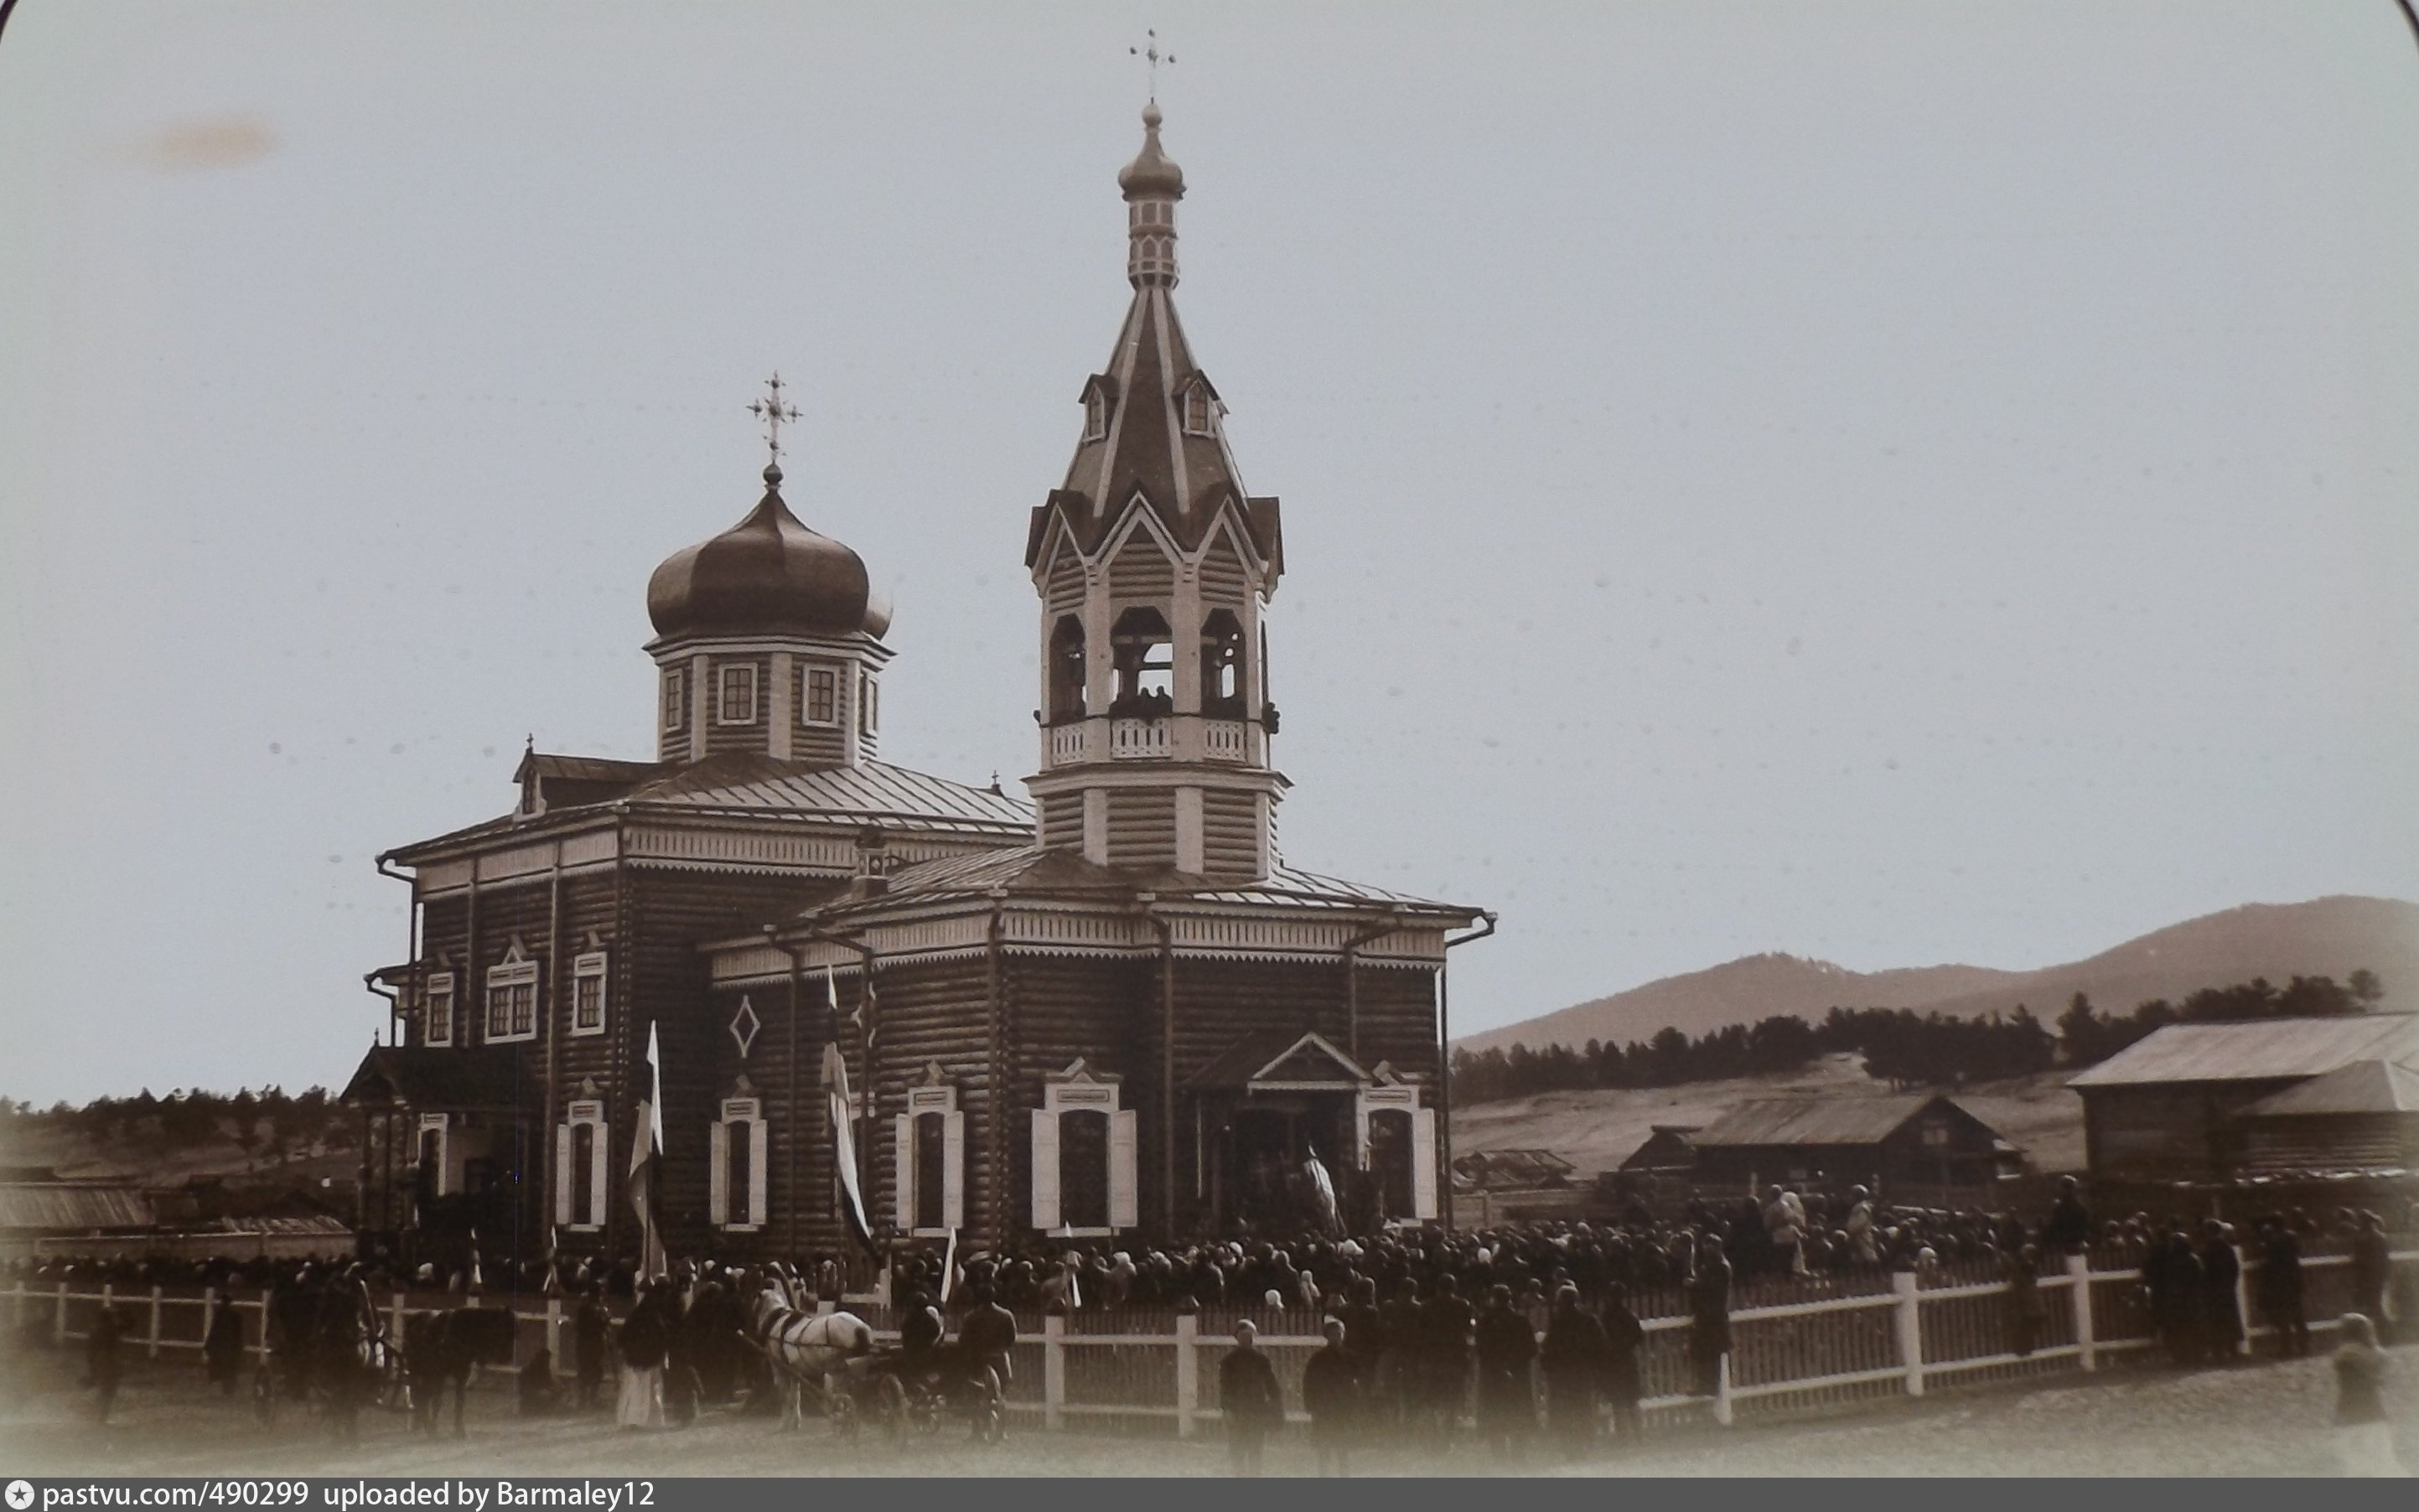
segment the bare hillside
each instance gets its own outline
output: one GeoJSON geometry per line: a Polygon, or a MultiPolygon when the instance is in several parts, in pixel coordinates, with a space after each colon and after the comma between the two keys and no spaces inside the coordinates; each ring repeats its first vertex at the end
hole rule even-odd
{"type": "Polygon", "coordinates": [[[2199,988],[2232,985],[2259,976],[2280,984],[2296,975],[2346,978],[2356,969],[2373,970],[2385,982],[2388,1007],[2419,1008],[2419,904],[2386,899],[2337,896],[2294,904],[2252,904],[2196,918],[2137,937],[2080,962],[2024,972],[1951,964],[1862,974],[1822,962],[1768,953],[1656,981],[1456,1041],[1475,1051],[1511,1043],[1583,1045],[1589,1039],[1641,1042],[1668,1025],[1693,1036],[1781,1013],[1818,1019],[1832,1006],[1935,1010],[1966,1017],[2024,1005],[2044,1019],[2053,1018],[2077,991],[2104,1010],[2121,1013],[2152,997],[2178,999],[2199,988]]]}

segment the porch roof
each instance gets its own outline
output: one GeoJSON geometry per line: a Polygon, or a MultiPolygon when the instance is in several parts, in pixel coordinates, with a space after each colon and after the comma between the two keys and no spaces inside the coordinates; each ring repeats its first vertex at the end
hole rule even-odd
{"type": "Polygon", "coordinates": [[[1254,1088],[1356,1089],[1376,1084],[1374,1076],[1317,1032],[1269,1030],[1245,1035],[1186,1080],[1185,1085],[1194,1088],[1244,1090],[1254,1088]]]}
{"type": "Polygon", "coordinates": [[[349,1106],[400,1103],[417,1110],[439,1111],[513,1108],[520,1101],[512,1050],[504,1047],[380,1046],[369,1050],[338,1101],[349,1106]]]}

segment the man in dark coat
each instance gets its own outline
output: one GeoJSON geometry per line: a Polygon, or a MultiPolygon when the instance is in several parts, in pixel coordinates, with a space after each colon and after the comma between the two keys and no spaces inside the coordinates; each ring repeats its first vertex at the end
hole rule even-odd
{"type": "Polygon", "coordinates": [[[1627,1288],[1620,1282],[1609,1284],[1601,1319],[1604,1335],[1604,1365],[1600,1386],[1610,1407],[1618,1443],[1635,1439],[1641,1431],[1641,1403],[1644,1393],[1640,1359],[1645,1337],[1644,1326],[1630,1309],[1627,1288]]]}
{"type": "Polygon", "coordinates": [[[1360,1428],[1363,1386],[1361,1362],[1348,1347],[1348,1325],[1341,1319],[1330,1317],[1322,1325],[1326,1345],[1305,1363],[1302,1390],[1304,1409],[1311,1419],[1310,1433],[1320,1475],[1349,1476],[1348,1451],[1360,1428]]]}
{"type": "Polygon", "coordinates": [[[1733,1273],[1719,1239],[1709,1235],[1699,1242],[1694,1275],[1689,1280],[1687,1289],[1691,1319],[1690,1338],[1697,1396],[1713,1396],[1718,1395],[1722,1364],[1732,1346],[1730,1312],[1733,1273]]]}
{"type": "Polygon", "coordinates": [[[231,1300],[222,1295],[213,1303],[203,1346],[208,1380],[218,1388],[223,1396],[233,1396],[239,1385],[244,1350],[243,1331],[240,1316],[231,1300]]]}
{"type": "Polygon", "coordinates": [[[2239,1357],[2245,1332],[2237,1290],[2242,1268],[2227,1226],[2213,1218],[2206,1221],[2202,1246],[2201,1347],[2204,1357],[2218,1365],[2231,1364],[2239,1357]]]}
{"type": "Polygon", "coordinates": [[[1456,1278],[1450,1272],[1438,1279],[1436,1294],[1423,1304],[1419,1398],[1421,1427],[1439,1436],[1439,1444],[1448,1442],[1457,1427],[1465,1399],[1471,1368],[1471,1343],[1476,1319],[1469,1301],[1460,1293],[1456,1278]]]}
{"type": "Polygon", "coordinates": [[[1606,1334],[1603,1323],[1581,1309],[1579,1288],[1568,1283],[1558,1289],[1539,1354],[1548,1395],[1548,1415],[1551,1433],[1567,1459],[1582,1458],[1594,1434],[1598,1386],[1605,1367],[1606,1334]]]}
{"type": "Polygon", "coordinates": [[[2261,1223],[2262,1252],[2256,1288],[2257,1306],[2274,1335],[2279,1356],[2299,1357],[2309,1353],[2310,1333],[2306,1317],[2304,1282],[2300,1241],[2289,1227],[2272,1217],[2261,1223]]]}
{"type": "Polygon", "coordinates": [[[2074,1177],[2060,1178],[2059,1192],[2042,1234],[2043,1243],[2055,1252],[2062,1255],[2080,1253],[2088,1247],[2091,1231],[2090,1217],[2079,1196],[2079,1184],[2074,1177]]]}
{"type": "Polygon", "coordinates": [[[1481,1432],[1502,1458],[1515,1458],[1535,1424],[1535,1400],[1531,1368],[1538,1354],[1538,1343],[1528,1318],[1514,1306],[1510,1286],[1499,1283],[1490,1288],[1487,1304],[1475,1326],[1475,1353],[1478,1371],[1478,1419],[1481,1432]]]}
{"type": "Polygon", "coordinates": [[[585,1288],[574,1315],[574,1335],[576,1352],[577,1407],[582,1412],[594,1409],[599,1403],[606,1362],[610,1319],[604,1301],[602,1282],[592,1282],[585,1288]]]}
{"type": "Polygon", "coordinates": [[[1256,1348],[1256,1327],[1245,1319],[1235,1323],[1235,1346],[1219,1365],[1220,1408],[1226,1431],[1232,1473],[1241,1477],[1260,1474],[1265,1439],[1283,1424],[1283,1408],[1280,1388],[1269,1358],[1256,1348]]]}

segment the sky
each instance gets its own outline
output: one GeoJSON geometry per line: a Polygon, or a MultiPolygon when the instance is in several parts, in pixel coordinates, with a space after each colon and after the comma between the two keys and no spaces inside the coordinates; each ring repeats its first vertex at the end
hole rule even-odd
{"type": "Polygon", "coordinates": [[[1264,6],[368,5],[23,0],[0,36],[0,832],[1,1093],[40,1102],[188,1086],[342,1084],[385,1014],[361,975],[406,954],[406,887],[377,873],[379,852],[504,811],[519,748],[652,757],[644,582],[657,561],[747,512],[764,452],[747,404],[778,367],[803,413],[783,458],[793,507],[859,551],[895,606],[885,757],[966,781],[1035,770],[1035,596],[1021,563],[1027,512],[1060,479],[1128,298],[1117,171],[1138,148],[1147,26],[1178,59],[1158,75],[1167,152],[1186,170],[1178,300],[1251,490],[1285,500],[1288,571],[1269,614],[1289,862],[1501,912],[1500,933],[1454,956],[1456,1034],[1764,949],[1853,966],[2052,964],[2213,909],[2347,892],[2418,898],[2419,47],[2389,1],[1264,6]]]}

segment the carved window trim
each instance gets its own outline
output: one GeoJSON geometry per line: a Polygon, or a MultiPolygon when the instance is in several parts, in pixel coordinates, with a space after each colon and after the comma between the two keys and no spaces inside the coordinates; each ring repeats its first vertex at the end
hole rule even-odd
{"type": "Polygon", "coordinates": [[[456,1043],[454,1030],[455,991],[454,972],[434,973],[427,980],[424,995],[422,1026],[422,1042],[430,1047],[449,1047],[456,1043]]]}
{"type": "Polygon", "coordinates": [[[716,669],[715,714],[717,727],[747,727],[759,723],[758,668],[754,662],[725,663],[716,669]]]}
{"type": "Polygon", "coordinates": [[[569,1034],[581,1037],[601,1035],[607,1030],[609,956],[604,950],[583,952],[574,957],[572,1008],[569,1034]]]}

